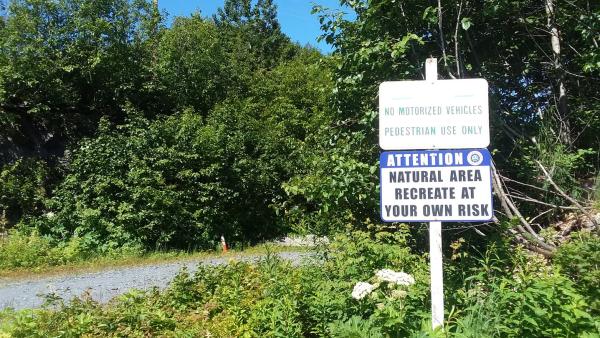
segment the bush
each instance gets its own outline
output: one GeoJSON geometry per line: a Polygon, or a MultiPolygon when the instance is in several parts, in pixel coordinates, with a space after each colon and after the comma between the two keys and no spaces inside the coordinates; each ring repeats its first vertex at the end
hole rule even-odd
{"type": "Polygon", "coordinates": [[[188,112],[153,122],[137,117],[132,117],[127,124],[114,128],[104,121],[98,137],[84,141],[74,153],[68,176],[58,187],[49,205],[55,214],[53,218],[40,218],[32,223],[44,234],[49,234],[60,241],[79,236],[85,249],[107,252],[123,246],[140,246],[148,250],[165,249],[210,249],[222,233],[230,242],[255,241],[276,237],[284,230],[270,205],[283,193],[280,185],[293,162],[290,142],[286,141],[285,126],[265,121],[261,117],[263,106],[250,105],[220,107],[207,122],[197,114],[188,112]]]}
{"type": "Polygon", "coordinates": [[[11,230],[8,235],[0,240],[0,270],[8,270],[17,268],[26,268],[30,269],[45,266],[52,266],[64,264],[81,260],[89,257],[92,253],[86,252],[82,249],[81,240],[77,238],[73,238],[67,242],[58,245],[50,238],[41,236],[35,231],[31,232],[23,231],[11,230]]]}
{"type": "MultiPolygon", "coordinates": [[[[189,109],[177,115],[149,121],[132,109],[128,109],[128,117],[123,125],[113,126],[105,119],[101,121],[97,137],[83,140],[73,152],[68,174],[56,190],[49,204],[56,216],[51,219],[39,218],[31,223],[42,233],[63,242],[72,237],[80,238],[85,249],[106,252],[125,246],[142,247],[147,250],[166,249],[211,249],[222,234],[231,242],[255,242],[276,237],[288,229],[277,216],[274,206],[283,199],[284,191],[281,185],[302,168],[298,165],[305,140],[323,121],[322,109],[325,104],[329,83],[325,72],[315,64],[318,53],[307,51],[269,71],[255,73],[247,97],[218,103],[210,112],[189,109]]],[[[179,20],[182,25],[193,21],[179,20]]]]}
{"type": "Polygon", "coordinates": [[[478,337],[482,336],[497,337],[571,337],[597,333],[598,318],[591,315],[586,299],[576,286],[543,258],[519,248],[501,245],[492,245],[480,258],[475,255],[467,260],[479,261],[479,266],[466,262],[458,262],[472,267],[459,280],[455,280],[456,286],[452,293],[453,313],[449,319],[451,330],[460,337],[478,337]]]}
{"type": "Polygon", "coordinates": [[[20,228],[11,230],[6,236],[0,238],[0,272],[17,269],[23,269],[34,270],[50,266],[57,266],[102,257],[114,258],[137,257],[143,255],[143,248],[129,245],[114,249],[109,252],[101,252],[91,249],[89,245],[84,238],[72,237],[68,241],[58,242],[53,238],[46,236],[42,236],[35,230],[20,228]]]}
{"type": "Polygon", "coordinates": [[[199,117],[191,113],[151,123],[142,118],[134,117],[126,124],[115,129],[103,121],[99,137],[84,141],[74,153],[69,173],[57,189],[50,205],[55,214],[52,218],[39,219],[34,223],[43,234],[48,234],[62,242],[74,237],[79,237],[85,250],[103,252],[108,252],[124,246],[141,246],[147,249],[211,247],[216,236],[222,233],[235,237],[239,232],[236,222],[226,220],[227,208],[234,203],[235,193],[224,183],[228,168],[223,159],[224,152],[219,143],[219,131],[204,125],[199,117]]]}
{"type": "Polygon", "coordinates": [[[51,250],[51,243],[48,239],[41,237],[36,233],[26,235],[15,231],[11,231],[8,236],[4,237],[0,242],[0,269],[15,268],[29,268],[41,265],[51,265],[55,263],[56,257],[52,257],[51,250]]]}
{"type": "Polygon", "coordinates": [[[44,209],[44,202],[47,197],[47,180],[48,170],[46,165],[43,161],[34,159],[21,159],[12,164],[6,165],[0,169],[0,231],[6,230],[6,227],[10,227],[17,223],[21,218],[31,216],[40,215],[44,209]]]}
{"type": "Polygon", "coordinates": [[[590,306],[591,313],[596,316],[600,316],[600,290],[598,287],[598,281],[600,281],[600,237],[590,234],[582,234],[579,238],[575,238],[559,247],[554,258],[554,263],[560,267],[566,276],[570,278],[574,286],[586,299],[590,306]]]}

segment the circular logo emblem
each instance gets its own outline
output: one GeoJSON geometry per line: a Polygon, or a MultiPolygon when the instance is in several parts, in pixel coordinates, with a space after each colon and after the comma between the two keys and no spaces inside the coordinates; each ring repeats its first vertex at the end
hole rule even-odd
{"type": "Polygon", "coordinates": [[[467,158],[467,162],[471,165],[475,166],[480,165],[483,161],[484,158],[481,152],[477,151],[472,151],[468,153],[467,158]]]}

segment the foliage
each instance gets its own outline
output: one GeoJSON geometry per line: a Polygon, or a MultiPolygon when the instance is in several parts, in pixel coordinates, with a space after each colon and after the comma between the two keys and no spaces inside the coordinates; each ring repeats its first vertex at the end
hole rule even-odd
{"type": "Polygon", "coordinates": [[[370,320],[365,320],[358,316],[354,316],[346,321],[338,321],[331,323],[329,329],[332,337],[357,338],[381,338],[385,337],[381,332],[381,330],[370,320]]]}
{"type": "Polygon", "coordinates": [[[48,174],[48,168],[43,161],[32,159],[21,159],[12,164],[4,166],[0,170],[0,231],[5,231],[6,227],[14,225],[22,218],[33,216],[39,216],[44,208],[44,201],[47,196],[48,174]]]}
{"type": "Polygon", "coordinates": [[[225,0],[222,8],[217,9],[217,14],[213,16],[213,20],[217,26],[229,33],[235,32],[239,39],[235,49],[240,49],[250,53],[253,57],[255,64],[247,64],[251,69],[262,68],[271,69],[278,64],[293,57],[299,49],[290,43],[290,39],[282,33],[280,24],[277,18],[277,6],[273,0],[257,0],[253,5],[253,1],[247,0],[225,0]]]}
{"type": "Polygon", "coordinates": [[[581,294],[586,296],[593,315],[600,316],[600,291],[597,286],[597,281],[600,280],[600,237],[590,234],[582,234],[581,236],[573,238],[570,242],[563,244],[559,249],[553,259],[556,265],[560,266],[563,271],[571,280],[574,286],[581,294]]]}
{"type": "Polygon", "coordinates": [[[82,251],[79,239],[73,239],[56,247],[50,238],[40,236],[37,232],[32,232],[28,234],[22,231],[11,230],[8,235],[0,239],[0,270],[6,270],[22,268],[35,268],[43,266],[55,266],[77,261],[87,258],[90,254],[82,251]]]}
{"type": "Polygon", "coordinates": [[[38,219],[32,223],[42,232],[60,240],[76,237],[82,238],[84,247],[104,252],[126,245],[141,246],[149,250],[160,248],[211,248],[221,234],[231,242],[255,241],[276,236],[284,230],[270,204],[281,199],[283,194],[280,184],[297,171],[296,160],[306,138],[322,121],[321,111],[325,101],[324,94],[329,79],[319,66],[310,64],[319,54],[308,51],[268,72],[256,74],[246,98],[220,103],[205,118],[191,110],[166,118],[149,121],[130,108],[130,115],[125,124],[114,126],[103,119],[97,137],[84,140],[73,153],[69,171],[48,205],[57,217],[38,219]],[[306,74],[301,79],[294,75],[301,71],[306,74]]]}
{"type": "Polygon", "coordinates": [[[598,318],[590,309],[590,305],[594,300],[594,296],[584,291],[569,279],[555,266],[551,265],[543,258],[519,248],[515,249],[502,240],[489,246],[483,255],[470,253],[462,248],[446,271],[452,291],[448,300],[452,307],[447,326],[460,337],[470,337],[487,336],[491,337],[518,336],[538,337],[553,336],[593,336],[598,333],[598,318]]]}
{"type": "Polygon", "coordinates": [[[205,127],[200,117],[191,113],[181,115],[152,123],[140,118],[133,118],[130,122],[115,129],[105,125],[97,138],[86,140],[74,154],[70,172],[57,190],[51,204],[56,216],[50,219],[39,220],[38,226],[44,233],[51,234],[56,238],[81,237],[86,247],[97,248],[101,253],[125,245],[140,245],[146,248],[158,248],[175,247],[187,249],[193,247],[204,248],[211,247],[213,239],[221,234],[239,235],[239,219],[227,219],[228,205],[235,205],[235,195],[228,183],[233,182],[221,179],[228,176],[224,148],[220,148],[223,131],[210,127],[205,127]]]}
{"type": "MultiPolygon", "coordinates": [[[[48,153],[59,156],[66,144],[90,133],[102,115],[118,121],[123,117],[121,106],[126,102],[140,103],[152,98],[145,92],[139,90],[140,84],[149,75],[144,65],[149,56],[145,43],[151,31],[154,14],[148,1],[139,0],[131,1],[127,0],[77,1],[19,0],[10,2],[9,13],[0,42],[0,111],[11,118],[8,131],[10,138],[4,142],[20,151],[34,151],[44,156],[48,153]]],[[[3,155],[2,161],[11,160],[3,155]]]]}
{"type": "MultiPolygon", "coordinates": [[[[293,177],[283,185],[288,197],[281,207],[284,214],[296,231],[301,232],[325,234],[340,231],[348,222],[353,222],[358,225],[363,221],[377,218],[376,205],[378,189],[377,178],[377,164],[361,161],[356,158],[360,148],[364,143],[358,135],[334,135],[335,145],[332,149],[329,142],[317,145],[314,149],[307,149],[303,156],[304,162],[308,164],[308,170],[293,177]]],[[[319,132],[326,133],[326,127],[319,132]]]]}
{"type": "Polygon", "coordinates": [[[512,260],[506,260],[500,249],[492,247],[482,256],[471,259],[472,277],[463,278],[450,274],[451,281],[447,295],[458,294],[462,302],[451,301],[452,309],[444,332],[430,330],[428,304],[429,292],[427,268],[424,258],[414,254],[405,245],[406,231],[401,228],[374,231],[375,235],[355,231],[338,237],[313,260],[296,267],[271,255],[256,264],[233,262],[225,266],[200,266],[193,275],[184,269],[165,290],[131,291],[104,305],[98,304],[85,295],[68,304],[56,299],[49,299],[51,307],[32,311],[2,311],[0,331],[15,337],[39,337],[59,334],[98,336],[112,335],[141,336],[201,336],[370,337],[404,336],[409,337],[545,337],[592,336],[597,333],[598,318],[586,313],[586,303],[573,284],[555,269],[519,251],[512,260]],[[378,280],[373,277],[376,271],[383,268],[402,270],[414,275],[415,285],[403,286],[378,280]],[[362,300],[352,299],[351,293],[354,283],[367,280],[381,285],[362,300]]]}
{"type": "Polygon", "coordinates": [[[186,108],[192,108],[197,111],[206,114],[217,103],[246,87],[250,75],[248,66],[243,63],[251,63],[251,57],[244,48],[233,50],[232,44],[237,42],[235,36],[224,40],[224,34],[211,22],[196,16],[190,18],[180,17],[175,18],[171,28],[162,33],[156,54],[156,63],[153,67],[160,84],[161,91],[166,97],[167,111],[180,111],[186,108]]]}
{"type": "MultiPolygon", "coordinates": [[[[423,61],[432,55],[439,59],[440,79],[484,77],[490,84],[490,107],[496,165],[505,176],[536,186],[546,185],[536,161],[541,161],[550,171],[559,185],[576,197],[581,197],[580,181],[597,174],[599,145],[597,136],[600,129],[599,118],[591,112],[597,111],[597,68],[593,66],[597,41],[590,35],[598,31],[600,7],[582,0],[558,5],[550,19],[543,6],[534,1],[493,1],[489,2],[441,1],[437,4],[410,1],[399,4],[395,0],[359,1],[340,0],[340,4],[353,15],[332,12],[321,6],[315,6],[314,11],[319,14],[323,31],[323,39],[335,47],[332,55],[335,84],[331,106],[339,130],[330,128],[327,149],[330,154],[343,152],[347,143],[354,144],[353,151],[336,164],[329,164],[328,172],[342,171],[349,166],[355,169],[348,175],[354,189],[327,189],[322,193],[309,190],[296,192],[297,182],[310,183],[325,165],[315,165],[311,172],[292,181],[290,209],[295,206],[311,216],[323,214],[323,208],[305,207],[306,201],[331,192],[336,199],[350,202],[342,205],[339,212],[351,213],[362,208],[364,202],[355,196],[371,190],[368,200],[376,196],[370,185],[376,185],[375,177],[368,178],[363,168],[376,167],[376,145],[377,129],[371,116],[375,116],[377,87],[382,81],[423,79],[423,61]],[[556,66],[547,25],[553,19],[560,31],[561,51],[556,66]],[[560,83],[566,89],[568,113],[558,104],[560,83]],[[356,174],[363,181],[351,181],[356,174]],[[305,194],[304,200],[296,198],[305,194]]],[[[540,190],[510,184],[511,188],[540,200],[553,204],[566,204],[562,197],[557,198],[544,187],[540,190]]],[[[532,218],[546,210],[535,204],[519,203],[524,215],[532,218]]],[[[359,223],[366,218],[373,218],[373,214],[358,212],[352,215],[359,223]]],[[[558,213],[546,213],[541,219],[548,222],[558,213]]],[[[328,200],[324,204],[337,210],[328,200]]]]}
{"type": "Polygon", "coordinates": [[[509,336],[554,336],[576,336],[586,332],[592,333],[596,331],[593,317],[587,311],[588,305],[583,296],[577,292],[573,284],[563,276],[553,271],[538,273],[533,273],[529,271],[520,271],[511,276],[504,277],[492,284],[489,291],[475,296],[481,302],[490,304],[483,304],[475,302],[473,307],[466,310],[467,313],[472,312],[471,316],[480,314],[493,309],[494,316],[490,317],[478,318],[485,320],[483,327],[487,326],[487,331],[494,331],[509,336]]]}
{"type": "Polygon", "coordinates": [[[21,0],[11,4],[0,51],[0,102],[2,121],[9,133],[0,138],[4,150],[2,161],[11,161],[22,156],[32,148],[43,157],[65,165],[67,169],[55,191],[34,191],[22,180],[8,184],[2,202],[11,223],[19,221],[27,210],[37,218],[25,221],[58,244],[78,237],[86,251],[108,252],[122,246],[142,247],[148,250],[160,248],[210,248],[222,233],[231,241],[250,242],[279,235],[286,229],[276,217],[273,207],[283,200],[282,183],[303,169],[297,165],[307,143],[314,143],[312,136],[318,128],[329,120],[323,112],[331,86],[329,72],[317,51],[295,45],[281,32],[273,2],[229,1],[213,20],[195,15],[189,18],[176,18],[170,28],[162,27],[160,15],[149,1],[108,0],[91,2],[34,0],[21,0]],[[38,217],[48,211],[56,217],[38,217]],[[46,207],[42,202],[51,197],[46,207]]]}

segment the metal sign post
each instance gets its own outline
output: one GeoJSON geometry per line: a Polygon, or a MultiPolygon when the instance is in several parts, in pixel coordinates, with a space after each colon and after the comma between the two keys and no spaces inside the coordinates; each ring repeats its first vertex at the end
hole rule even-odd
{"type": "MultiPolygon", "coordinates": [[[[442,232],[442,222],[429,222],[430,254],[431,302],[432,324],[432,328],[443,327],[444,319],[444,304],[443,281],[442,232]]],[[[438,76],[437,71],[437,58],[430,58],[426,60],[425,72],[426,76],[426,81],[437,81],[438,76]]]]}
{"type": "Polygon", "coordinates": [[[442,238],[441,234],[442,224],[441,222],[430,222],[429,225],[430,253],[430,264],[431,286],[431,301],[432,323],[433,330],[434,328],[443,326],[444,318],[444,304],[443,281],[442,248],[442,238]]]}

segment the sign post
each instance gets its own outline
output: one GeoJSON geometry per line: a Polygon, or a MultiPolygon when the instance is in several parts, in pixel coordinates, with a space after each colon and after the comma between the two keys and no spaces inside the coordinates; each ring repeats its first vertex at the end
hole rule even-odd
{"type": "Polygon", "coordinates": [[[442,228],[442,222],[429,222],[430,255],[431,295],[432,328],[443,327],[444,317],[444,304],[443,281],[442,248],[442,228]]]}
{"type": "Polygon", "coordinates": [[[426,81],[399,81],[381,83],[379,91],[379,146],[385,150],[418,150],[414,151],[387,151],[380,154],[381,216],[384,222],[429,222],[432,328],[442,327],[444,322],[444,307],[442,249],[442,221],[474,222],[491,220],[493,215],[491,176],[491,156],[487,150],[490,138],[487,82],[483,79],[437,80],[437,58],[426,59],[426,81]]]}
{"type": "MultiPolygon", "coordinates": [[[[443,264],[442,241],[442,226],[440,221],[429,222],[430,257],[431,310],[432,315],[432,328],[443,327],[444,319],[444,304],[443,281],[443,264]]],[[[426,81],[437,81],[438,76],[437,71],[437,59],[433,58],[426,59],[426,81]]]]}

